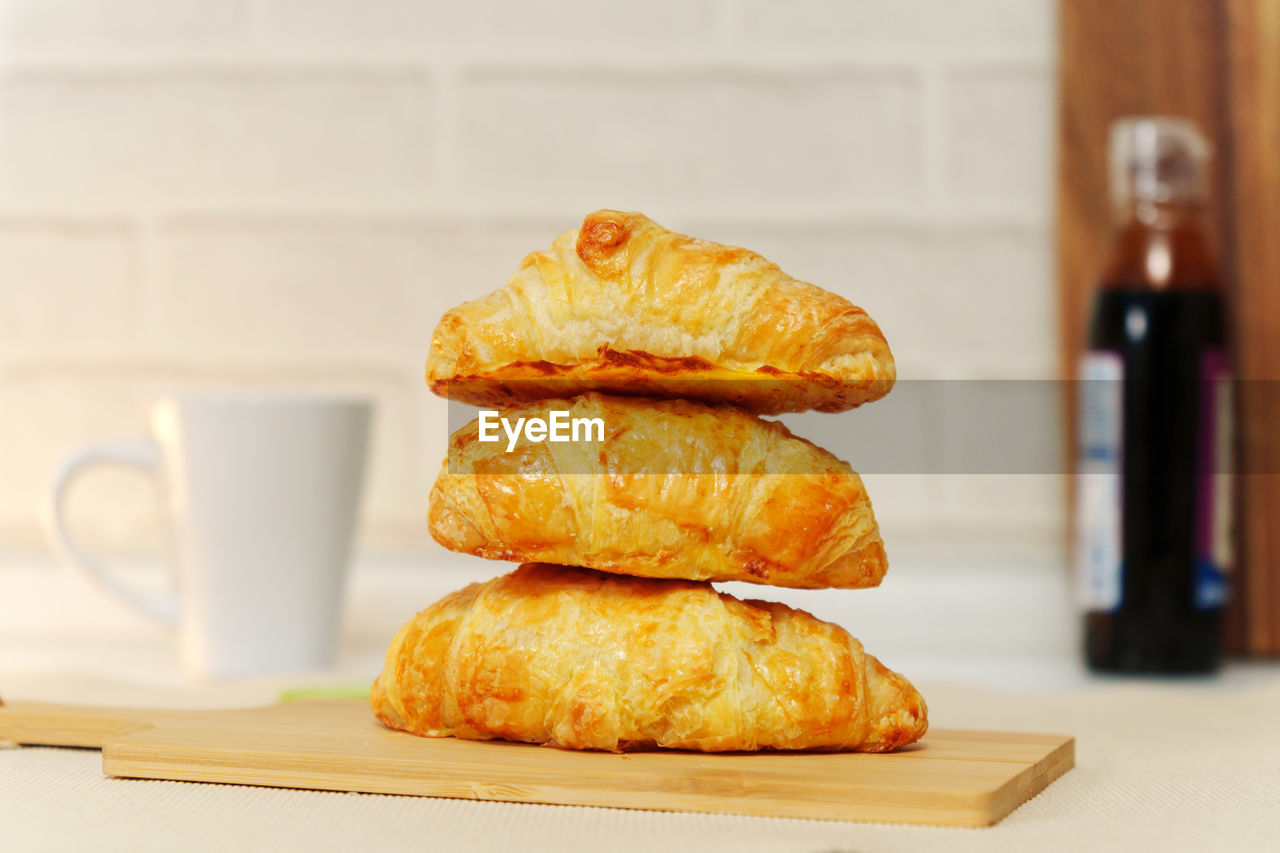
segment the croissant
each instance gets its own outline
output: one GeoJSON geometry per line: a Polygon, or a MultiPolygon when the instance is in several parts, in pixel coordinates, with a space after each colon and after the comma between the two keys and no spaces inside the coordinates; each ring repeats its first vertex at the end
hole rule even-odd
{"type": "Polygon", "coordinates": [[[533,742],[577,749],[619,750],[651,746],[709,751],[776,749],[891,751],[920,738],[928,727],[925,701],[905,678],[885,668],[842,628],[780,604],[739,600],[701,583],[621,577],[573,567],[529,563],[510,574],[453,593],[417,615],[396,634],[370,696],[374,712],[385,725],[420,735],[533,742]]]}
{"type": "Polygon", "coordinates": [[[477,405],[505,405],[596,390],[627,395],[689,398],[734,405],[763,414],[803,410],[842,411],[887,394],[897,376],[893,357],[876,323],[861,309],[835,294],[795,279],[756,253],[677,234],[638,214],[603,209],[587,216],[580,229],[559,236],[549,250],[531,253],[505,287],[446,313],[434,332],[425,378],[437,394],[477,405]]]}
{"type": "Polygon", "coordinates": [[[888,566],[877,523],[862,481],[846,462],[789,432],[786,427],[729,407],[715,408],[685,401],[638,400],[587,394],[567,402],[551,400],[503,413],[509,426],[520,418],[549,420],[551,411],[566,413],[563,433],[571,438],[567,421],[599,419],[602,442],[587,441],[587,432],[579,431],[579,441],[529,441],[525,432],[516,444],[504,433],[495,441],[480,441],[480,418],[456,432],[430,497],[429,523],[432,536],[447,548],[491,559],[564,563],[631,575],[717,581],[740,580],[789,587],[867,587],[879,584],[888,566]]]}

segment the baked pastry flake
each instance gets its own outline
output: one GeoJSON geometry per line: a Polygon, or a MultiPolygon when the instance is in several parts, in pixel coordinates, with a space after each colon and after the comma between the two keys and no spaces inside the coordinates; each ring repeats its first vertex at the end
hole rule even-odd
{"type": "Polygon", "coordinates": [[[510,574],[453,593],[416,616],[395,636],[371,694],[372,710],[385,725],[420,735],[520,741],[595,750],[661,747],[713,752],[758,749],[891,751],[919,739],[927,728],[927,708],[907,679],[885,668],[842,628],[777,603],[737,600],[702,583],[622,577],[571,567],[529,563],[510,574]]]}
{"type": "Polygon", "coordinates": [[[479,418],[456,432],[430,498],[429,523],[432,536],[447,548],[491,559],[561,563],[632,575],[717,581],[738,580],[792,588],[867,587],[878,585],[887,570],[887,559],[868,495],[859,476],[842,459],[790,433],[784,426],[730,407],[712,407],[690,402],[629,399],[587,394],[569,401],[551,400],[503,412],[508,419],[546,417],[551,410],[568,412],[568,417],[603,421],[605,441],[531,442],[523,438],[511,449],[506,436],[487,442],[479,441],[479,418]]]}
{"type": "Polygon", "coordinates": [[[507,406],[550,397],[570,397],[592,390],[621,395],[675,397],[731,404],[760,413],[810,410],[841,411],[884,396],[897,378],[894,360],[880,329],[867,313],[840,296],[793,278],[755,252],[680,235],[637,213],[602,210],[588,215],[580,228],[557,237],[549,250],[530,253],[505,287],[445,313],[434,333],[426,371],[427,384],[438,394],[476,405],[507,406]]]}

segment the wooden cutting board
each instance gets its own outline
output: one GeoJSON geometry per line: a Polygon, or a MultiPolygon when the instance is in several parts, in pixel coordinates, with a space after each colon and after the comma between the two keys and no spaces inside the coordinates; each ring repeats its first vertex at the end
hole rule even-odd
{"type": "Polygon", "coordinates": [[[922,743],[893,754],[744,753],[714,754],[657,751],[620,754],[577,752],[521,744],[422,738],[386,729],[373,718],[364,700],[331,699],[301,701],[248,710],[188,711],[106,708],[15,702],[0,707],[0,740],[29,744],[102,748],[104,773],[111,776],[508,801],[811,818],[967,826],[992,825],[1074,766],[1074,740],[1070,736],[951,730],[930,731],[922,743]]]}

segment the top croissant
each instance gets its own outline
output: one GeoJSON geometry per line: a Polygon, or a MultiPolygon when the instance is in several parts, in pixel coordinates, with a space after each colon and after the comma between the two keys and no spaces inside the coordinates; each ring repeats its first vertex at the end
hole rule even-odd
{"type": "Polygon", "coordinates": [[[499,406],[597,391],[618,395],[689,398],[711,403],[729,403],[760,414],[810,410],[840,412],[886,395],[896,379],[895,361],[879,328],[866,312],[839,296],[790,276],[755,252],[677,234],[639,213],[602,210],[587,215],[580,228],[555,238],[549,251],[531,252],[505,287],[446,312],[434,333],[426,373],[432,392],[471,404],[499,406]]]}

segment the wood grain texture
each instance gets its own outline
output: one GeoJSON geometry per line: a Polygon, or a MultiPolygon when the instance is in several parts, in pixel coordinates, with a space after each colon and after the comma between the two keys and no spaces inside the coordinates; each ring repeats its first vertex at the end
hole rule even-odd
{"type": "Polygon", "coordinates": [[[521,744],[422,738],[386,729],[375,721],[363,700],[310,700],[263,708],[231,711],[158,711],[92,708],[15,702],[0,708],[0,739],[29,744],[93,746],[103,749],[103,771],[113,776],[538,803],[980,827],[994,824],[1074,766],[1074,740],[1069,736],[952,730],[931,731],[920,745],[893,754],[639,752],[622,754],[569,751],[521,744]]]}
{"type": "MultiPolygon", "coordinates": [[[[1232,606],[1228,616],[1228,647],[1237,653],[1280,654],[1280,527],[1270,522],[1280,514],[1280,393],[1264,380],[1280,380],[1280,154],[1280,4],[1273,0],[1062,0],[1060,7],[1060,78],[1057,237],[1061,352],[1064,378],[1074,378],[1091,298],[1107,254],[1112,224],[1108,198],[1107,135],[1110,122],[1123,115],[1163,113],[1190,117],[1213,139],[1215,150],[1210,182],[1210,216],[1228,294],[1237,373],[1241,380],[1239,470],[1239,553],[1232,606]]],[[[1074,454],[1074,394],[1064,400],[1069,419],[1067,455],[1074,454]]]]}
{"type": "Polygon", "coordinates": [[[1235,208],[1230,235],[1238,310],[1235,315],[1238,365],[1243,381],[1240,394],[1241,442],[1244,475],[1239,485],[1241,504],[1241,557],[1240,636],[1234,638],[1240,651],[1280,655],[1280,526],[1273,521],[1280,513],[1280,346],[1280,4],[1270,0],[1228,0],[1226,53],[1230,71],[1227,98],[1230,108],[1232,186],[1235,208]]]}
{"type": "MultiPolygon", "coordinates": [[[[1073,378],[1084,338],[1089,304],[1108,254],[1113,221],[1109,198],[1108,135],[1111,122],[1126,115],[1178,114],[1192,119],[1215,138],[1223,116],[1222,94],[1226,86],[1219,46],[1223,24],[1217,0],[1062,0],[1060,30],[1059,166],[1057,188],[1057,247],[1062,366],[1067,378],[1073,378]]],[[[1217,246],[1224,245],[1230,206],[1228,196],[1219,190],[1230,185],[1226,160],[1219,149],[1210,177],[1211,215],[1217,246]]]]}

